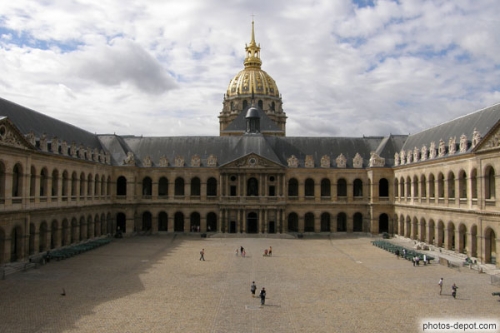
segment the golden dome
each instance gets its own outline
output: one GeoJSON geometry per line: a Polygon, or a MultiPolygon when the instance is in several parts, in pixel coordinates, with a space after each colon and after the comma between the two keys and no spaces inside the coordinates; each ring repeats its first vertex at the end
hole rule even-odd
{"type": "Polygon", "coordinates": [[[280,96],[276,83],[271,76],[261,69],[262,62],[260,58],[260,45],[256,44],[254,36],[254,23],[252,20],[252,25],[251,40],[250,44],[245,46],[246,53],[247,55],[244,61],[245,68],[237,74],[235,76],[230,82],[227,90],[226,97],[234,97],[244,95],[251,95],[275,97],[279,98],[280,96]]]}

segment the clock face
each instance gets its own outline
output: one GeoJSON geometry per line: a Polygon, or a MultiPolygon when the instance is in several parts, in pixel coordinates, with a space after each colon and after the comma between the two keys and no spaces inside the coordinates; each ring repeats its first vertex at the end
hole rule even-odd
{"type": "Polygon", "coordinates": [[[256,160],[255,158],[250,158],[249,161],[250,166],[251,165],[255,165],[257,161],[256,160]]]}

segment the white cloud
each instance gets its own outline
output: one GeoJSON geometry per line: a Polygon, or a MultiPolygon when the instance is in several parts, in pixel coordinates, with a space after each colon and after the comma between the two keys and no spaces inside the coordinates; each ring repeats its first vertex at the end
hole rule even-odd
{"type": "Polygon", "coordinates": [[[474,1],[375,1],[373,6],[358,7],[349,1],[306,1],[290,0],[223,3],[216,0],[135,2],[124,5],[122,1],[39,1],[0,1],[0,93],[2,97],[74,124],[92,132],[146,135],[218,135],[218,120],[222,99],[230,79],[243,68],[244,46],[250,39],[251,13],[255,14],[256,40],[261,44],[263,67],[277,82],[288,118],[287,135],[330,135],[343,136],[382,135],[414,132],[498,102],[500,94],[500,38],[497,32],[500,3],[494,0],[474,1]]]}

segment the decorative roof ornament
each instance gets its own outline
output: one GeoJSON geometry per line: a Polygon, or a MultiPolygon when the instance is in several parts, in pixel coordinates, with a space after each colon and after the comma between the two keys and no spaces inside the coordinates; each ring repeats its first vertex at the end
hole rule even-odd
{"type": "Polygon", "coordinates": [[[420,158],[420,151],[415,145],[413,152],[413,158],[414,162],[418,162],[420,158]]]}
{"type": "Polygon", "coordinates": [[[305,162],[305,167],[308,168],[314,168],[314,159],[312,155],[306,155],[305,162]]]}
{"type": "Polygon", "coordinates": [[[396,152],[394,156],[394,166],[399,166],[400,162],[399,155],[400,154],[396,152]]]}
{"type": "Polygon", "coordinates": [[[406,154],[406,162],[407,160],[406,164],[408,164],[412,163],[413,154],[412,150],[408,150],[406,154]]]}
{"type": "Polygon", "coordinates": [[[450,137],[448,145],[448,154],[451,155],[455,154],[456,150],[456,137],[450,137]]]}
{"type": "Polygon", "coordinates": [[[254,25],[254,21],[252,19],[252,23],[251,38],[250,44],[246,44],[245,47],[246,53],[247,55],[244,61],[245,68],[252,67],[259,68],[260,70],[262,63],[262,62],[260,58],[260,42],[258,45],[255,41],[254,25]]]}
{"type": "Polygon", "coordinates": [[[353,159],[353,167],[356,168],[362,168],[363,166],[363,159],[359,153],[356,153],[355,157],[353,159]]]}
{"type": "Polygon", "coordinates": [[[293,168],[297,168],[298,166],[298,160],[293,154],[291,157],[287,159],[288,167],[293,168]]]}
{"type": "Polygon", "coordinates": [[[167,167],[169,164],[169,162],[166,156],[164,154],[161,158],[160,156],[159,162],[159,166],[162,167],[167,167]]]}
{"type": "Polygon", "coordinates": [[[208,157],[207,162],[207,166],[210,167],[216,167],[217,165],[217,157],[214,155],[212,154],[208,157]]]}
{"type": "Polygon", "coordinates": [[[176,155],[174,162],[176,167],[184,167],[184,157],[179,155],[177,157],[176,155]]]}
{"type": "Polygon", "coordinates": [[[152,165],[152,161],[150,156],[149,155],[145,157],[144,158],[142,162],[145,167],[151,167],[152,165]]]}
{"type": "Polygon", "coordinates": [[[473,132],[472,144],[472,148],[476,147],[479,142],[480,142],[482,138],[480,132],[475,128],[473,132]]]}
{"type": "Polygon", "coordinates": [[[201,163],[201,159],[199,155],[196,154],[191,157],[191,167],[200,167],[201,163]]]}
{"type": "Polygon", "coordinates": [[[328,155],[324,155],[321,159],[321,167],[324,168],[330,168],[330,163],[331,165],[330,158],[328,155]]]}
{"type": "Polygon", "coordinates": [[[446,149],[444,140],[440,139],[439,143],[438,154],[439,157],[443,157],[446,153],[446,149]]]}
{"type": "Polygon", "coordinates": [[[345,156],[341,153],[336,159],[336,163],[338,168],[346,168],[346,164],[347,160],[345,156]]]}
{"type": "Polygon", "coordinates": [[[460,153],[463,153],[467,151],[467,147],[468,143],[467,136],[464,134],[462,134],[460,138],[460,144],[459,149],[460,153]]]}
{"type": "Polygon", "coordinates": [[[432,141],[430,145],[429,152],[429,159],[434,159],[436,156],[436,145],[434,141],[432,141]]]}
{"type": "Polygon", "coordinates": [[[380,157],[379,155],[374,152],[371,152],[371,154],[369,162],[369,167],[384,167],[385,165],[385,159],[380,157]]]}
{"type": "Polygon", "coordinates": [[[423,161],[427,160],[428,154],[428,150],[426,145],[424,144],[421,149],[421,160],[423,161]]]}

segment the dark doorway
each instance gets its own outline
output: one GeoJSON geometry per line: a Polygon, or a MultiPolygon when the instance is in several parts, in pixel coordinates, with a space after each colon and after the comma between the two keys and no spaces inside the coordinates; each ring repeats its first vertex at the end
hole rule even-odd
{"type": "Polygon", "coordinates": [[[176,212],[174,218],[174,231],[177,232],[184,232],[184,217],[183,213],[179,212],[176,212]]]}
{"type": "Polygon", "coordinates": [[[388,215],[384,213],[380,215],[379,220],[379,233],[388,232],[389,232],[389,222],[388,215]]]}
{"type": "Polygon", "coordinates": [[[247,233],[258,233],[258,218],[256,213],[249,213],[247,217],[247,233]]]}
{"type": "Polygon", "coordinates": [[[232,221],[230,222],[229,233],[236,233],[236,223],[235,221],[232,221]]]}
{"type": "Polygon", "coordinates": [[[117,222],[117,230],[121,230],[121,232],[126,233],[126,218],[125,214],[121,213],[118,213],[116,218],[117,222]]]}
{"type": "Polygon", "coordinates": [[[268,233],[274,233],[276,232],[275,227],[275,223],[274,221],[270,221],[268,227],[268,233]]]}

